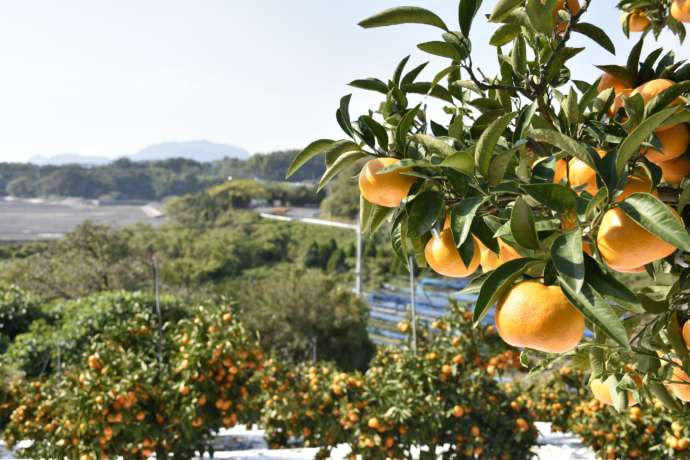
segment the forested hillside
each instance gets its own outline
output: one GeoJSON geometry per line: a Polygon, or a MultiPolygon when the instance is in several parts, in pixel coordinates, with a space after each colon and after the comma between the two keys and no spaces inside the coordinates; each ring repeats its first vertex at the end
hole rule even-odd
{"type": "MultiPolygon", "coordinates": [[[[0,163],[0,196],[31,197],[54,196],[66,196],[83,198],[159,200],[166,197],[198,192],[226,180],[230,176],[234,178],[257,178],[267,180],[284,180],[285,171],[295,151],[279,151],[266,154],[257,154],[246,160],[227,158],[219,161],[204,163],[179,158],[147,162],[137,162],[124,158],[102,166],[65,165],[61,166],[12,163],[0,163]]],[[[316,180],[323,174],[324,168],[322,162],[317,160],[310,163],[290,181],[316,180]]]]}

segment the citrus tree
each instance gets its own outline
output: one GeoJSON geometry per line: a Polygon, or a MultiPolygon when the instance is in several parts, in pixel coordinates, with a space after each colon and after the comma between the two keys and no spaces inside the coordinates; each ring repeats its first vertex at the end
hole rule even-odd
{"type": "Polygon", "coordinates": [[[642,57],[643,44],[665,29],[675,33],[682,44],[690,17],[689,0],[626,0],[610,5],[612,15],[619,11],[624,32],[641,34],[626,60],[599,66],[603,75],[592,83],[573,79],[568,64],[586,49],[568,44],[577,33],[615,54],[615,45],[603,30],[587,20],[592,0],[495,0],[487,20],[496,27],[489,44],[496,49],[498,74],[485,76],[473,63],[470,32],[482,0],[459,0],[457,28],[429,10],[411,6],[388,9],[359,22],[364,29],[410,23],[427,25],[440,32],[440,38],[419,44],[418,49],[446,61],[430,82],[419,79],[428,62],[409,69],[403,58],[390,79],[366,78],[353,81],[350,86],[382,94],[381,105],[356,118],[349,113],[350,94],[342,98],[335,117],[346,138],[316,140],[297,155],[287,172],[289,176],[314,157],[322,155],[327,165],[319,189],[357,160],[368,159],[358,177],[361,194],[360,225],[372,233],[388,220],[392,247],[403,262],[413,256],[417,264],[449,277],[472,277],[471,287],[479,292],[473,319],[478,324],[495,305],[495,327],[505,342],[529,350],[522,361],[570,356],[589,365],[604,397],[622,410],[630,399],[652,394],[678,414],[682,413],[678,400],[690,400],[690,359],[686,345],[688,269],[686,253],[690,251],[687,204],[690,199],[688,145],[690,64],[676,61],[673,52],[660,49],[642,57]],[[432,119],[426,103],[433,98],[444,106],[441,115],[432,119]],[[592,340],[583,340],[586,329],[592,332],[592,340]]]}

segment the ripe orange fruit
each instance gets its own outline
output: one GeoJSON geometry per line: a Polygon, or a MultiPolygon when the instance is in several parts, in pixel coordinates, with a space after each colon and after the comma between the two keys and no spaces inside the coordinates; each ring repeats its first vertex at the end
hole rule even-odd
{"type": "Polygon", "coordinates": [[[662,146],[661,151],[650,148],[645,150],[644,154],[650,161],[656,164],[672,160],[684,154],[687,150],[690,143],[690,134],[686,124],[677,124],[656,134],[662,146]]]}
{"type": "Polygon", "coordinates": [[[690,162],[686,156],[684,155],[672,160],[659,163],[658,164],[662,171],[662,179],[669,184],[675,186],[679,186],[684,178],[690,173],[690,162]]]}
{"type": "Polygon", "coordinates": [[[600,93],[607,89],[612,88],[615,94],[619,94],[622,91],[627,89],[631,86],[629,82],[623,80],[609,73],[605,72],[602,75],[597,88],[600,93]]]}
{"type": "Polygon", "coordinates": [[[642,32],[646,30],[651,24],[651,22],[644,12],[640,11],[634,11],[631,13],[622,13],[622,22],[628,21],[629,32],[642,32]]]}
{"type": "Polygon", "coordinates": [[[496,328],[500,336],[506,343],[518,347],[525,347],[549,353],[561,353],[572,349],[579,343],[584,333],[585,323],[583,315],[569,303],[559,286],[546,286],[536,281],[523,281],[512,287],[498,303],[495,315],[496,328]]]}
{"type": "Polygon", "coordinates": [[[685,402],[690,401],[690,378],[677,364],[673,368],[672,376],[671,380],[679,383],[669,383],[667,386],[676,397],[685,402]]]}
{"type": "Polygon", "coordinates": [[[479,244],[481,254],[480,263],[483,272],[486,272],[494,270],[503,264],[511,260],[517,259],[522,256],[512,247],[499,238],[498,241],[499,249],[499,253],[497,254],[488,248],[479,240],[477,240],[478,246],[479,244]]]}
{"type": "MultiPolygon", "coordinates": [[[[586,163],[576,158],[570,160],[568,168],[568,175],[571,187],[587,191],[591,195],[595,195],[599,189],[596,181],[596,171],[590,167],[586,163]]],[[[596,151],[602,159],[607,153],[601,149],[596,149],[596,151]]]]}
{"type": "Polygon", "coordinates": [[[690,23],[690,0],[673,0],[671,7],[671,13],[672,17],[681,22],[690,23]]]}
{"type": "MultiPolygon", "coordinates": [[[[638,94],[640,94],[646,104],[653,98],[675,84],[673,81],[666,79],[656,79],[647,82],[637,87],[631,94],[631,96],[638,94]]],[[[663,125],[658,127],[656,131],[658,133],[673,127],[675,125],[663,125]]],[[[683,103],[682,99],[678,98],[669,105],[678,105],[683,103]]]]}
{"type": "MultiPolygon", "coordinates": [[[[613,405],[613,401],[611,393],[609,388],[607,384],[599,379],[593,379],[590,383],[590,388],[592,392],[594,397],[600,402],[607,405],[613,405]]],[[[629,391],[627,396],[628,398],[628,406],[633,406],[637,404],[637,402],[632,392],[629,391]]]]}
{"type": "Polygon", "coordinates": [[[567,163],[565,159],[558,159],[555,165],[553,183],[559,183],[565,180],[566,176],[567,167],[567,163]]]}
{"type": "MultiPolygon", "coordinates": [[[[604,260],[612,269],[622,272],[635,272],[645,265],[654,261],[659,260],[675,252],[676,247],[649,232],[632,219],[620,208],[613,208],[606,212],[603,216],[597,236],[597,245],[604,260]]],[[[632,193],[643,191],[649,191],[651,187],[647,179],[635,179],[631,177],[619,199],[623,199],[632,193]],[[646,183],[650,186],[645,189],[646,183]]],[[[676,216],[680,221],[680,216],[671,208],[669,208],[676,216]]]]}
{"type": "Polygon", "coordinates": [[[452,233],[449,228],[440,232],[440,238],[433,237],[429,240],[425,248],[425,258],[428,264],[435,272],[444,276],[459,278],[464,278],[474,273],[478,268],[481,258],[481,253],[478,241],[473,235],[474,254],[468,267],[464,264],[453,239],[452,233]]]}
{"type": "Polygon", "coordinates": [[[359,188],[364,198],[371,203],[379,206],[393,208],[398,207],[402,199],[406,197],[412,185],[417,180],[413,177],[402,174],[410,169],[402,169],[383,174],[376,174],[381,170],[397,163],[401,160],[394,158],[387,157],[374,159],[367,162],[362,169],[359,176],[359,188]]]}
{"type": "Polygon", "coordinates": [[[690,321],[686,321],[683,325],[682,330],[682,336],[687,347],[690,348],[690,321]]]}

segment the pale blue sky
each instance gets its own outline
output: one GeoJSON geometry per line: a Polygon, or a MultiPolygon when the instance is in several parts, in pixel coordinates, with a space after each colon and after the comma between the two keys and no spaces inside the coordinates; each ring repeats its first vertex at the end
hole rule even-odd
{"type": "MultiPolygon", "coordinates": [[[[73,0],[55,1],[24,0],[4,3],[0,12],[0,161],[22,161],[35,154],[50,155],[67,152],[112,156],[130,153],[156,142],[202,139],[233,144],[255,152],[303,146],[314,138],[340,136],[333,114],[341,95],[353,91],[353,112],[360,113],[377,102],[377,96],[345,87],[354,78],[374,76],[387,78],[400,58],[411,52],[414,65],[429,58],[414,48],[417,42],[437,39],[437,29],[423,26],[405,26],[364,31],[355,25],[359,20],[383,8],[403,4],[420,5],[437,11],[454,28],[457,23],[457,0],[351,0],[343,3],[330,0],[73,0]]],[[[576,78],[593,78],[597,73],[592,64],[623,62],[632,41],[624,42],[612,0],[595,0],[588,20],[605,28],[618,44],[618,58],[612,57],[591,42],[577,39],[588,46],[588,55],[577,59],[576,78]]],[[[485,44],[494,28],[479,17],[473,30],[475,64],[492,70],[495,52],[485,44]]],[[[687,45],[682,50],[675,38],[665,37],[661,43],[674,48],[681,57],[690,58],[687,45]]],[[[431,64],[428,75],[444,66],[443,60],[431,64]]],[[[486,0],[485,11],[495,2],[486,0]]],[[[657,46],[650,38],[647,49],[657,46]]]]}

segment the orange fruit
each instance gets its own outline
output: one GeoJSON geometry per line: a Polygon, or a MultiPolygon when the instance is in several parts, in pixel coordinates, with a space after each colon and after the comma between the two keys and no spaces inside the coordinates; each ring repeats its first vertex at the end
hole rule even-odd
{"type": "Polygon", "coordinates": [[[566,176],[567,166],[566,168],[567,163],[565,159],[559,159],[556,163],[554,168],[554,172],[553,183],[559,183],[565,180],[566,176]]]}
{"type": "Polygon", "coordinates": [[[658,164],[662,171],[662,179],[669,184],[675,186],[679,186],[684,178],[690,173],[690,162],[687,157],[687,156],[684,155],[672,160],[659,163],[658,164]]]}
{"type": "MultiPolygon", "coordinates": [[[[590,388],[592,392],[594,397],[600,402],[607,405],[613,405],[613,399],[608,385],[604,382],[599,379],[593,379],[590,383],[590,388]]],[[[632,392],[628,391],[628,406],[633,406],[637,404],[637,402],[632,392]]]]}
{"type": "Polygon", "coordinates": [[[682,336],[686,345],[689,349],[690,347],[690,321],[686,321],[683,326],[682,329],[682,336]]]}
{"type": "Polygon", "coordinates": [[[503,241],[503,240],[498,237],[499,253],[497,254],[485,246],[481,241],[477,240],[481,254],[480,264],[484,273],[485,272],[492,271],[508,261],[520,258],[521,256],[515,249],[503,241]]]}
{"type": "Polygon", "coordinates": [[[671,380],[678,383],[671,383],[667,384],[668,389],[679,399],[685,402],[690,401],[690,377],[679,367],[680,363],[678,360],[675,360],[677,365],[674,365],[671,380]]]}
{"type": "MultiPolygon", "coordinates": [[[[571,187],[586,191],[591,195],[595,195],[599,189],[596,180],[596,171],[582,161],[576,158],[570,160],[568,168],[568,175],[571,187]]],[[[606,155],[605,151],[601,149],[596,149],[601,159],[606,155]]]]}
{"type": "Polygon", "coordinates": [[[630,83],[619,78],[609,73],[605,72],[602,75],[597,88],[600,93],[610,88],[614,89],[615,94],[619,94],[620,92],[629,88],[630,87],[630,83]]]}
{"type": "MultiPolygon", "coordinates": [[[[601,255],[607,264],[614,270],[624,272],[634,272],[645,265],[654,261],[659,260],[675,252],[676,247],[649,232],[632,219],[620,208],[613,208],[606,212],[603,216],[597,236],[597,245],[601,255]]],[[[649,191],[651,187],[644,190],[645,179],[641,180],[629,178],[629,182],[619,199],[622,199],[632,193],[640,191],[649,191]]],[[[679,221],[680,217],[673,209],[669,207],[679,221]]]]}
{"type": "MultiPolygon", "coordinates": [[[[646,104],[653,98],[675,84],[673,81],[666,79],[656,79],[647,82],[637,87],[631,94],[631,96],[638,94],[640,94],[646,104]]],[[[658,133],[671,128],[676,125],[663,125],[658,127],[656,131],[658,133]]],[[[669,105],[678,105],[683,103],[682,99],[678,98],[669,105]]]]}
{"type": "Polygon", "coordinates": [[[653,193],[656,197],[656,192],[653,192],[652,188],[652,184],[649,178],[645,176],[642,177],[638,176],[629,176],[626,184],[624,188],[621,192],[615,199],[616,202],[621,202],[626,198],[634,193],[644,192],[648,192],[653,193]]]}
{"type": "Polygon", "coordinates": [[[364,198],[371,203],[379,206],[393,208],[398,207],[402,199],[407,196],[412,185],[417,180],[413,177],[402,174],[410,170],[406,168],[383,174],[376,174],[381,170],[397,163],[401,160],[394,158],[387,157],[374,159],[367,162],[362,169],[359,176],[359,188],[364,198]]]}
{"type": "Polygon", "coordinates": [[[685,124],[677,124],[656,134],[662,146],[661,151],[650,148],[643,153],[650,161],[656,164],[663,162],[672,160],[686,153],[690,140],[690,132],[685,124]]]}
{"type": "Polygon", "coordinates": [[[672,17],[681,22],[690,23],[690,0],[673,0],[671,7],[671,13],[672,17]]]}
{"type": "Polygon", "coordinates": [[[622,13],[622,22],[628,21],[629,32],[642,32],[646,30],[651,24],[651,22],[644,12],[640,11],[635,11],[631,13],[622,13]]]}
{"type": "Polygon", "coordinates": [[[444,276],[459,278],[464,278],[474,273],[478,268],[481,258],[481,251],[476,237],[472,236],[473,240],[474,252],[473,257],[468,266],[464,264],[453,239],[451,229],[447,229],[440,232],[439,238],[433,237],[429,240],[425,248],[425,257],[428,264],[435,272],[444,276]]]}
{"type": "Polygon", "coordinates": [[[497,304],[495,316],[496,329],[501,337],[506,343],[518,347],[525,347],[549,353],[560,353],[568,351],[575,347],[580,341],[584,333],[585,325],[584,316],[570,304],[559,286],[548,286],[536,281],[523,281],[513,286],[497,304]]]}

